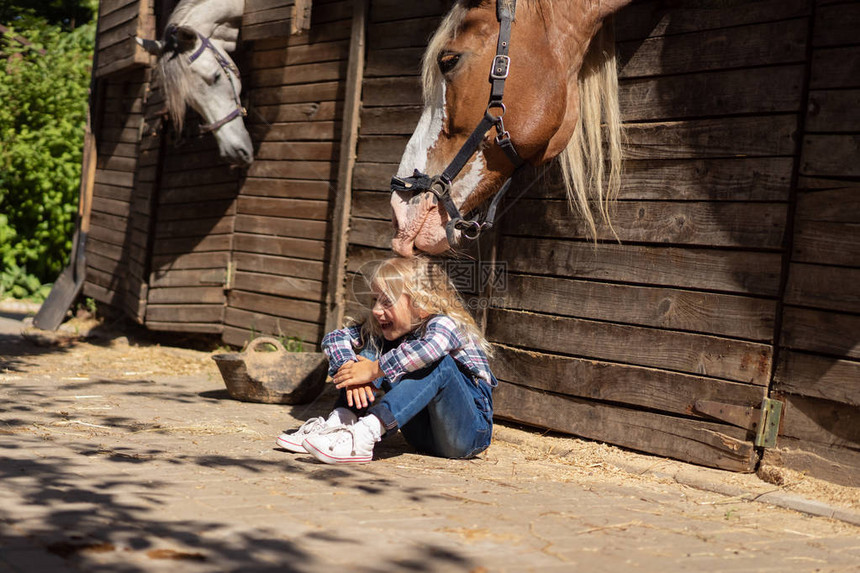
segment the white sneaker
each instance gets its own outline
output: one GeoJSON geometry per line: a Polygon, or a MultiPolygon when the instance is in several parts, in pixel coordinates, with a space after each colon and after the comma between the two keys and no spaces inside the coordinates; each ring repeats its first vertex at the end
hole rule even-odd
{"type": "Polygon", "coordinates": [[[309,436],[303,442],[304,449],[321,462],[329,464],[350,463],[366,463],[372,460],[374,444],[377,440],[366,426],[360,423],[349,426],[341,426],[327,429],[309,436]]]}
{"type": "Polygon", "coordinates": [[[302,444],[306,438],[327,429],[326,421],[321,417],[316,417],[308,420],[296,430],[284,433],[279,436],[276,441],[276,445],[294,453],[308,453],[302,444]]]}

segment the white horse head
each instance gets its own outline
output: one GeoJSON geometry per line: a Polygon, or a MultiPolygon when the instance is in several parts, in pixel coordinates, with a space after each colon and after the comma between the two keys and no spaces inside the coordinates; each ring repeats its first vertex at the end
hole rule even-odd
{"type": "MultiPolygon", "coordinates": [[[[238,29],[234,22],[234,10],[219,20],[213,13],[205,22],[192,9],[201,2],[191,1],[181,3],[171,16],[161,41],[136,39],[150,54],[157,55],[164,85],[167,108],[177,130],[181,129],[187,105],[195,110],[205,121],[200,130],[214,133],[221,157],[233,165],[248,166],[253,162],[253,148],[250,136],[242,119],[245,113],[240,101],[241,85],[238,69],[228,53],[235,49],[238,29]]],[[[237,14],[241,18],[241,1],[237,14]]]]}

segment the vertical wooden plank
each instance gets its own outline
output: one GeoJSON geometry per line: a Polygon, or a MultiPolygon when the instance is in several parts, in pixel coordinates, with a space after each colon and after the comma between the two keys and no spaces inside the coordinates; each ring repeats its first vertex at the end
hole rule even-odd
{"type": "Polygon", "coordinates": [[[344,315],[344,289],[346,266],[347,235],[352,201],[352,179],[356,160],[361,100],[361,89],[364,75],[366,32],[366,22],[369,5],[369,0],[355,0],[353,15],[345,99],[337,185],[334,201],[331,241],[331,253],[328,272],[328,284],[325,303],[325,332],[340,328],[344,315]]]}
{"type": "Polygon", "coordinates": [[[860,14],[856,7],[845,3],[831,9],[819,0],[814,5],[811,42],[807,54],[807,76],[798,141],[798,158],[794,171],[792,191],[793,210],[780,303],[775,374],[770,388],[785,404],[778,445],[765,451],[763,463],[802,471],[819,478],[856,487],[860,473],[860,435],[857,430],[860,401],[858,390],[860,329],[857,314],[856,278],[860,278],[860,226],[860,203],[854,199],[850,181],[858,176],[856,153],[860,115],[851,101],[852,88],[856,87],[860,49],[855,45],[851,14],[860,14]]]}
{"type": "Polygon", "coordinates": [[[311,25],[312,0],[296,0],[292,7],[291,32],[294,35],[300,34],[305,31],[309,30],[311,25]]]}

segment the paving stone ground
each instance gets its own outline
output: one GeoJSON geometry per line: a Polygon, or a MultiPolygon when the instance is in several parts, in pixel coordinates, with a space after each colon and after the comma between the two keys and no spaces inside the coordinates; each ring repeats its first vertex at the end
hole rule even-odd
{"type": "MultiPolygon", "coordinates": [[[[227,397],[217,373],[203,353],[178,349],[138,349],[116,339],[61,348],[34,346],[18,334],[19,323],[0,318],[0,572],[62,572],[453,571],[490,572],[553,571],[706,571],[713,572],[860,571],[860,528],[850,524],[690,487],[669,479],[627,472],[594,453],[604,447],[573,439],[551,438],[500,424],[492,447],[477,460],[455,461],[417,455],[398,436],[383,442],[372,464],[347,467],[321,465],[307,455],[288,454],[273,447],[277,433],[327,410],[329,395],[309,406],[283,406],[238,402],[227,397]]],[[[613,460],[627,455],[641,465],[687,465],[612,449],[613,460]]],[[[720,476],[723,472],[701,470],[705,476],[720,476]]]]}

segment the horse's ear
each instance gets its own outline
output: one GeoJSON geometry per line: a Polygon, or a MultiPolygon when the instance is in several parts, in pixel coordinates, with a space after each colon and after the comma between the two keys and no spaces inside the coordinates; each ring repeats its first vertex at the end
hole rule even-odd
{"type": "Polygon", "coordinates": [[[164,44],[160,41],[144,39],[139,37],[135,36],[135,41],[141,46],[149,53],[156,56],[160,56],[163,52],[164,48],[164,44]]]}
{"type": "Polygon", "coordinates": [[[179,52],[185,52],[193,49],[197,42],[197,33],[193,29],[181,26],[176,28],[175,33],[176,50],[179,52]]]}

